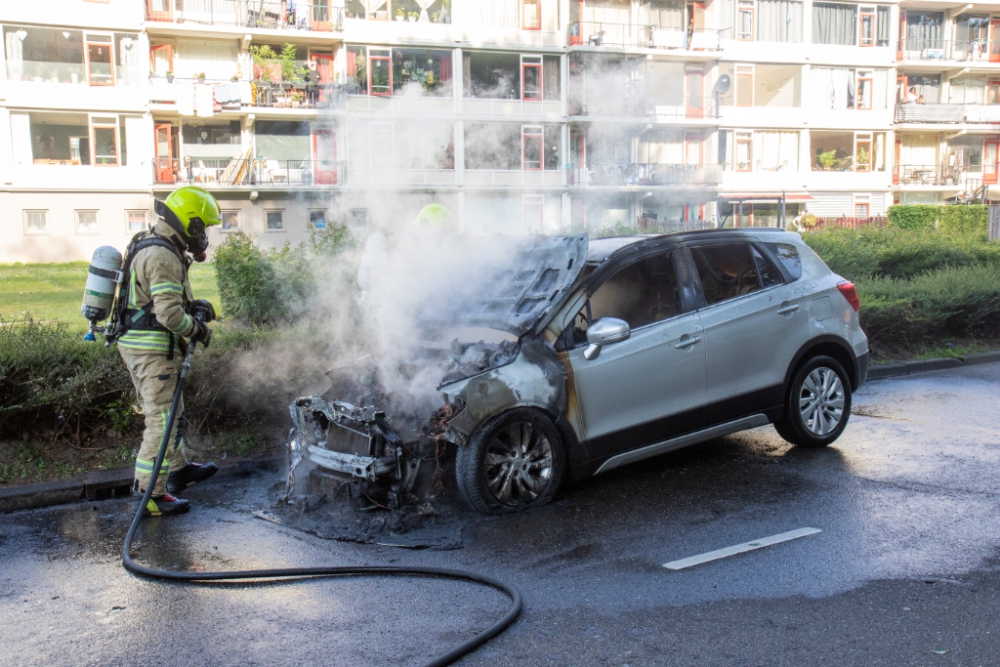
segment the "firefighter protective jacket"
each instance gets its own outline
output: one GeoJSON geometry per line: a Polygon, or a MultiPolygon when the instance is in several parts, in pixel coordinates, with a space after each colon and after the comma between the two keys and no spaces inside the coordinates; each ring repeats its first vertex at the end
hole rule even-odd
{"type": "Polygon", "coordinates": [[[119,346],[135,350],[168,355],[180,344],[180,338],[188,338],[195,331],[195,321],[186,311],[186,306],[193,298],[188,275],[190,260],[184,253],[185,244],[180,234],[160,219],[152,231],[172,242],[178,249],[182,259],[168,248],[157,246],[146,247],[138,251],[132,263],[132,269],[129,276],[129,301],[127,306],[130,311],[138,311],[152,300],[155,319],[159,326],[154,328],[131,328],[117,341],[119,346]]]}

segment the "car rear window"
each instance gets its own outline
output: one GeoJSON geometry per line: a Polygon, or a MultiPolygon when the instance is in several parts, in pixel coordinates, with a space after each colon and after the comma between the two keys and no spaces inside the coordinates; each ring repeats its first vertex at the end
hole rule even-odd
{"type": "Polygon", "coordinates": [[[781,263],[789,274],[792,280],[800,279],[802,270],[801,265],[801,260],[797,249],[793,244],[777,243],[763,243],[774,255],[781,263]]]}

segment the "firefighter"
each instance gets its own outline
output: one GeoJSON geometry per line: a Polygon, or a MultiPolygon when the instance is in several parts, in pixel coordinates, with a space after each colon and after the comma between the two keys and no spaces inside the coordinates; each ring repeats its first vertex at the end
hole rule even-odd
{"type": "MultiPolygon", "coordinates": [[[[145,419],[145,428],[135,467],[134,491],[142,493],[146,490],[160,445],[188,341],[208,347],[212,333],[206,324],[215,318],[214,309],[209,301],[193,299],[188,273],[192,259],[204,262],[208,245],[207,228],[221,223],[218,203],[210,193],[199,187],[185,186],[174,191],[163,201],[155,200],[154,210],[160,218],[150,232],[141,233],[133,239],[126,253],[123,282],[124,297],[120,292],[115,317],[115,334],[119,351],[134,384],[145,419]]],[[[206,480],[218,471],[215,463],[200,464],[187,461],[183,449],[183,405],[181,401],[162,467],[151,498],[145,509],[146,517],[181,513],[189,509],[189,501],[175,497],[188,486],[206,480]]]]}

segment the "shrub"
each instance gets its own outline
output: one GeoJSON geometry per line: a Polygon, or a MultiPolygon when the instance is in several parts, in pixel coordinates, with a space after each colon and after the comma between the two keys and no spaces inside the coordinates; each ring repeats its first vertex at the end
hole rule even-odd
{"type": "Polygon", "coordinates": [[[930,230],[934,228],[938,215],[939,206],[929,205],[897,205],[888,207],[887,217],[890,223],[899,228],[914,231],[930,230]]]}
{"type": "Polygon", "coordinates": [[[988,225],[988,207],[984,205],[955,205],[940,207],[938,226],[940,230],[954,234],[965,234],[986,237],[988,225]]]}
{"type": "Polygon", "coordinates": [[[317,275],[323,266],[329,265],[330,260],[352,245],[350,233],[345,226],[333,225],[326,230],[313,230],[308,241],[294,246],[287,244],[279,250],[263,250],[257,247],[253,237],[243,233],[232,233],[216,251],[215,264],[222,308],[225,315],[243,324],[254,325],[293,321],[306,312],[310,298],[315,294],[317,287],[317,275]]]}

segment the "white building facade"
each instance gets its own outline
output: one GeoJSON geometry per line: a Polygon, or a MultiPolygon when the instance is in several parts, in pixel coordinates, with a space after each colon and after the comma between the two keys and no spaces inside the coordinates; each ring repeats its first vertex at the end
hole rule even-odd
{"type": "Polygon", "coordinates": [[[783,196],[788,220],[806,211],[822,217],[873,217],[895,203],[960,201],[988,194],[1000,159],[1000,6],[910,1],[867,4],[803,0],[269,0],[53,0],[42,12],[23,2],[0,6],[0,230],[0,262],[86,260],[97,245],[123,245],[153,220],[151,200],[189,182],[210,189],[221,202],[225,233],[242,229],[270,248],[305,239],[311,230],[342,222],[363,233],[409,223],[428,202],[447,204],[466,233],[560,233],[620,226],[662,231],[724,225],[776,224],[783,196]]]}

